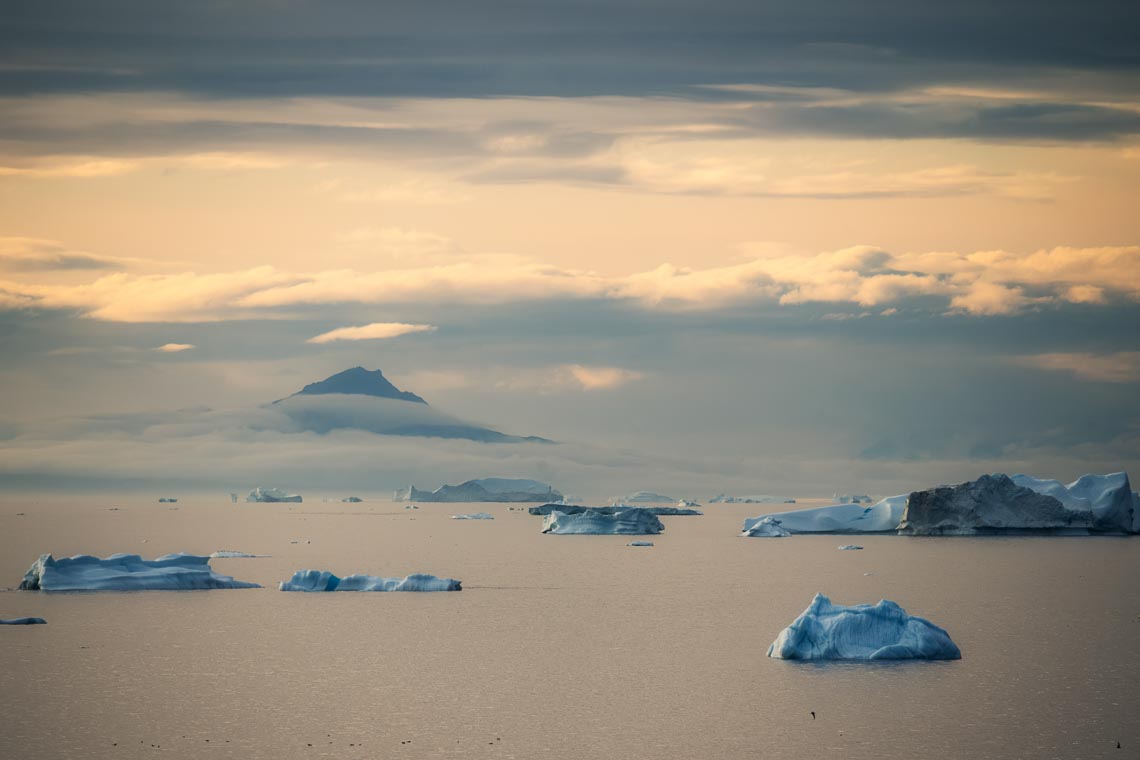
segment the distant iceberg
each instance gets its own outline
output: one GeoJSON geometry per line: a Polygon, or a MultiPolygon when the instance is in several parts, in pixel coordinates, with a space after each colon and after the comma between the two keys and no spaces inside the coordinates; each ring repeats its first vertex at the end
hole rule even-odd
{"type": "Polygon", "coordinates": [[[267,558],[271,555],[264,555],[254,554],[233,550],[219,550],[207,555],[211,558],[267,558]]]}
{"type": "Polygon", "coordinates": [[[461,581],[427,574],[412,574],[402,578],[388,578],[366,575],[352,575],[341,578],[327,571],[301,570],[295,573],[289,581],[284,581],[279,584],[280,591],[313,592],[351,591],[370,592],[418,592],[461,591],[461,581]]]}
{"type": "Polygon", "coordinates": [[[466,503],[485,502],[553,502],[562,499],[563,495],[547,483],[529,479],[485,478],[466,481],[458,485],[444,485],[434,491],[422,491],[413,486],[394,492],[393,501],[450,502],[466,503]]]}
{"type": "Polygon", "coordinates": [[[627,546],[632,547],[653,547],[655,543],[646,541],[632,541],[627,544],[627,546]]]}
{"type": "Polygon", "coordinates": [[[617,509],[611,513],[590,509],[571,514],[564,513],[556,510],[547,515],[543,523],[542,532],[552,534],[594,534],[649,535],[662,533],[664,527],[658,517],[650,510],[638,508],[617,509]]]}
{"type": "Polygon", "coordinates": [[[484,512],[478,512],[480,513],[466,514],[452,515],[450,519],[459,520],[492,520],[495,518],[490,513],[484,512]]]}
{"type": "Polygon", "coordinates": [[[47,621],[42,618],[36,617],[20,617],[22,618],[4,619],[0,619],[0,625],[27,625],[46,624],[47,621]]]}
{"type": "Polygon", "coordinates": [[[576,514],[586,511],[596,512],[600,514],[614,514],[620,511],[633,508],[646,510],[657,516],[701,516],[704,512],[691,508],[663,506],[631,507],[627,505],[621,505],[602,507],[593,507],[557,504],[546,504],[538,506],[528,507],[529,514],[545,516],[554,511],[559,511],[565,514],[576,514]]]}
{"type": "Polygon", "coordinates": [[[840,550],[847,551],[856,551],[865,549],[860,545],[849,544],[847,545],[841,545],[837,548],[840,550]]]}
{"type": "Polygon", "coordinates": [[[160,497],[158,500],[159,503],[177,503],[179,498],[172,497],[160,497]]]}
{"type": "Polygon", "coordinates": [[[795,503],[795,499],[784,498],[776,496],[766,495],[728,496],[722,493],[708,499],[708,503],[795,503]]]}
{"type": "Polygon", "coordinates": [[[260,588],[258,584],[238,581],[230,576],[214,573],[209,566],[210,557],[180,553],[166,555],[153,560],[143,560],[138,554],[116,554],[104,559],[88,555],[56,559],[50,554],[41,555],[26,573],[19,587],[21,590],[66,591],[190,590],[260,588]]]}
{"type": "Polygon", "coordinates": [[[867,508],[859,504],[842,504],[777,513],[748,519],[744,523],[744,533],[747,534],[753,525],[762,520],[770,518],[777,521],[782,528],[793,534],[802,533],[826,533],[839,534],[888,532],[896,530],[905,510],[908,496],[904,494],[887,498],[867,508]]]}
{"type": "Polygon", "coordinates": [[[614,505],[619,505],[627,503],[663,503],[678,502],[676,498],[649,491],[638,491],[623,497],[613,499],[614,505]]]}
{"type": "Polygon", "coordinates": [[[833,501],[837,504],[856,504],[865,503],[869,504],[873,501],[869,496],[858,494],[835,494],[833,497],[833,501]]]}
{"type": "Polygon", "coordinates": [[[901,535],[966,535],[1026,531],[1086,534],[1094,528],[1095,518],[1092,509],[1069,509],[1055,496],[1020,485],[1004,474],[994,474],[953,486],[942,486],[910,494],[904,514],[898,528],[901,535]]]}
{"type": "Polygon", "coordinates": [[[364,501],[359,497],[354,496],[350,496],[341,499],[341,503],[360,503],[364,501]]]}
{"type": "Polygon", "coordinates": [[[920,617],[910,616],[895,601],[883,600],[874,605],[843,606],[834,604],[825,596],[817,593],[808,608],[788,627],[781,632],[768,650],[768,656],[780,659],[813,660],[881,660],[904,659],[948,660],[961,658],[960,650],[945,630],[920,617]]]}
{"type": "Polygon", "coordinates": [[[770,516],[766,516],[755,521],[745,527],[742,536],[749,537],[787,537],[791,535],[789,531],[782,527],[780,520],[770,516]]]}
{"type": "Polygon", "coordinates": [[[246,502],[275,503],[279,502],[300,503],[304,500],[300,495],[290,494],[278,488],[266,488],[258,487],[249,492],[246,498],[246,502]]]}
{"type": "Polygon", "coordinates": [[[679,508],[691,508],[700,507],[701,505],[697,502],[685,499],[679,499],[676,505],[679,508]]]}

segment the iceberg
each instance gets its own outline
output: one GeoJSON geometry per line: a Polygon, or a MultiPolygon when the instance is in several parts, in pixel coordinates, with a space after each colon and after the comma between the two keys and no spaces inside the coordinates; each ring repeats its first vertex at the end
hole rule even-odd
{"type": "Polygon", "coordinates": [[[209,566],[210,557],[179,553],[165,555],[154,560],[143,560],[138,554],[116,554],[104,559],[88,555],[56,559],[50,554],[41,555],[29,569],[19,587],[21,590],[66,591],[190,590],[260,588],[258,584],[238,581],[230,576],[214,573],[209,566]]]}
{"type": "Polygon", "coordinates": [[[646,541],[632,541],[627,544],[627,546],[634,547],[653,547],[655,543],[646,541]]]}
{"type": "Polygon", "coordinates": [[[1086,474],[1066,486],[1056,480],[1041,479],[1022,474],[1015,474],[1010,478],[1016,485],[1028,488],[1038,493],[1054,497],[1068,510],[1078,512],[1091,512],[1093,517],[1093,530],[1099,532],[1130,533],[1139,532],[1136,525],[1137,515],[1130,483],[1126,473],[1120,472],[1104,475],[1086,474]]]}
{"type": "Polygon", "coordinates": [[[693,508],[701,506],[700,504],[694,501],[683,499],[679,499],[676,505],[679,508],[693,508]]]}
{"type": "Polygon", "coordinates": [[[795,503],[795,499],[791,499],[767,495],[728,496],[722,493],[707,500],[711,503],[795,503]]]}
{"type": "Polygon", "coordinates": [[[1092,509],[1068,509],[1057,497],[1019,485],[1005,474],[993,474],[953,486],[943,486],[911,493],[898,530],[901,535],[968,535],[998,533],[1013,531],[1060,532],[1085,534],[1094,528],[1096,520],[1092,509]]]}
{"type": "Polygon", "coordinates": [[[303,500],[300,495],[289,494],[281,489],[258,487],[250,491],[246,498],[246,502],[273,503],[283,502],[296,503],[301,503],[303,500]]]}
{"type": "Polygon", "coordinates": [[[833,497],[833,501],[837,504],[856,504],[865,503],[870,504],[872,501],[870,497],[866,495],[854,494],[835,494],[833,497]]]}
{"type": "Polygon", "coordinates": [[[350,496],[341,499],[341,503],[360,503],[364,501],[359,497],[354,496],[350,496]]]}
{"type": "Polygon", "coordinates": [[[467,481],[458,485],[444,485],[434,491],[422,491],[413,486],[395,491],[393,501],[450,502],[468,503],[479,502],[551,502],[560,500],[563,495],[548,484],[531,479],[481,478],[467,481]]]}
{"type": "Polygon", "coordinates": [[[658,517],[650,510],[638,508],[625,508],[609,513],[594,509],[586,509],[580,512],[568,514],[557,510],[551,512],[545,517],[542,528],[543,533],[563,535],[567,534],[648,535],[661,533],[665,528],[658,517]]]}
{"type": "Polygon", "coordinates": [[[495,518],[490,513],[484,512],[478,512],[480,513],[466,514],[452,515],[450,519],[459,520],[492,520],[495,518]]]}
{"type": "Polygon", "coordinates": [[[635,492],[623,498],[614,498],[614,506],[626,503],[663,503],[678,502],[676,498],[644,490],[635,492]]]}
{"type": "Polygon", "coordinates": [[[909,615],[894,601],[882,600],[874,605],[865,604],[850,606],[833,604],[826,596],[817,593],[807,609],[779,634],[768,650],[768,657],[783,659],[810,660],[882,660],[905,659],[948,660],[961,658],[960,650],[945,630],[922,618],[909,615]]]}
{"type": "Polygon", "coordinates": [[[896,530],[905,510],[908,496],[904,494],[886,498],[868,508],[859,504],[841,504],[777,513],[745,520],[744,531],[746,535],[755,523],[768,518],[776,520],[782,528],[791,533],[819,533],[842,534],[887,532],[896,530]]]}
{"type": "Polygon", "coordinates": [[[42,618],[32,617],[23,617],[21,618],[10,618],[6,620],[0,619],[0,625],[46,625],[47,621],[42,618]]]}
{"type": "Polygon", "coordinates": [[[159,503],[177,503],[179,498],[170,497],[160,497],[158,500],[159,503]]]}
{"type": "Polygon", "coordinates": [[[298,570],[289,581],[284,581],[279,584],[280,591],[313,592],[351,591],[372,592],[418,592],[461,591],[461,581],[427,574],[412,574],[402,578],[388,578],[366,575],[351,575],[341,578],[327,571],[298,570]]]}
{"type": "Polygon", "coordinates": [[[219,550],[207,555],[211,558],[267,558],[271,555],[262,555],[254,554],[233,550],[219,550]]]}
{"type": "MultiPolygon", "coordinates": [[[[634,508],[627,505],[619,505],[603,507],[593,507],[557,504],[546,504],[538,506],[528,507],[529,514],[545,516],[556,510],[566,514],[576,514],[586,511],[591,511],[603,514],[614,514],[620,511],[634,508]]],[[[656,506],[635,508],[648,511],[657,516],[701,516],[703,512],[691,508],[656,506]]]]}
{"type": "Polygon", "coordinates": [[[789,531],[782,527],[780,520],[771,516],[767,516],[756,521],[749,526],[746,526],[741,535],[745,537],[787,537],[791,535],[789,531]]]}
{"type": "Polygon", "coordinates": [[[850,551],[864,550],[864,547],[860,545],[849,544],[847,545],[842,545],[838,547],[839,550],[850,551]]]}

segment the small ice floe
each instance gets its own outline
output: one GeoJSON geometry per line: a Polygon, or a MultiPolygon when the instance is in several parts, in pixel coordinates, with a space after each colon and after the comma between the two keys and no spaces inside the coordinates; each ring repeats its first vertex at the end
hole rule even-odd
{"type": "Polygon", "coordinates": [[[289,581],[284,581],[279,584],[280,591],[315,592],[350,591],[371,592],[420,592],[461,591],[461,581],[427,574],[412,574],[402,578],[389,578],[366,575],[352,575],[341,578],[328,571],[300,570],[295,573],[289,581]]]}
{"type": "Polygon", "coordinates": [[[816,594],[808,608],[789,626],[781,632],[768,650],[768,657],[783,659],[818,660],[961,659],[960,650],[945,630],[922,618],[910,615],[894,601],[882,600],[874,605],[865,604],[848,606],[834,604],[824,595],[816,594]]]}
{"type": "Polygon", "coordinates": [[[768,516],[746,525],[745,529],[740,535],[744,537],[787,537],[791,535],[789,531],[782,527],[781,520],[768,516]]]}
{"type": "Polygon", "coordinates": [[[466,514],[452,515],[450,519],[459,520],[492,520],[495,518],[490,513],[484,512],[478,512],[480,513],[466,514]]]}
{"type": "Polygon", "coordinates": [[[634,547],[653,547],[655,543],[646,541],[632,541],[627,544],[627,546],[634,547]]]}
{"type": "Polygon", "coordinates": [[[19,617],[21,618],[4,619],[0,619],[0,625],[27,625],[46,624],[47,621],[42,618],[36,617],[19,617]]]}
{"type": "Polygon", "coordinates": [[[248,553],[234,550],[218,550],[209,555],[210,558],[267,558],[271,555],[264,555],[248,553]]]}
{"type": "Polygon", "coordinates": [[[416,505],[407,505],[403,508],[406,510],[417,510],[420,508],[416,505]]]}
{"type": "Polygon", "coordinates": [[[842,545],[838,547],[839,550],[848,551],[852,551],[863,550],[864,548],[863,546],[851,544],[846,545],[842,545]]]}
{"type": "Polygon", "coordinates": [[[159,503],[177,503],[179,498],[172,497],[160,497],[158,500],[159,503]]]}
{"type": "Polygon", "coordinates": [[[143,560],[138,554],[115,554],[105,558],[83,555],[57,559],[50,554],[41,555],[29,569],[19,587],[21,590],[64,591],[192,590],[260,588],[258,584],[238,581],[231,577],[213,572],[208,564],[211,557],[179,553],[166,555],[153,560],[143,560]]]}
{"type": "Polygon", "coordinates": [[[359,503],[364,502],[362,498],[355,496],[351,496],[340,499],[342,503],[359,503]]]}

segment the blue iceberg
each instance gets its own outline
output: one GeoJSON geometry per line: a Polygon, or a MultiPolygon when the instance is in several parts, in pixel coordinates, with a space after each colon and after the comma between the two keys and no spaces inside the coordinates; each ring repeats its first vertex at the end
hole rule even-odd
{"type": "Polygon", "coordinates": [[[279,584],[280,591],[317,592],[348,591],[381,592],[418,592],[461,591],[461,581],[427,574],[412,574],[402,578],[388,578],[366,575],[352,575],[341,578],[327,571],[301,570],[295,573],[289,581],[284,581],[279,584]]]}
{"type": "Polygon", "coordinates": [[[833,604],[828,597],[817,593],[808,608],[789,626],[780,633],[768,650],[768,657],[783,659],[808,660],[883,660],[906,659],[948,660],[961,658],[960,650],[945,630],[922,618],[908,615],[895,601],[883,600],[874,605],[867,604],[847,606],[833,604]]]}
{"type": "Polygon", "coordinates": [[[34,617],[20,617],[22,618],[4,619],[0,619],[0,625],[25,625],[46,624],[47,621],[42,618],[34,617]]]}
{"type": "Polygon", "coordinates": [[[213,572],[209,565],[210,557],[178,553],[165,555],[154,560],[144,560],[138,554],[115,554],[105,559],[87,555],[56,559],[50,554],[41,555],[29,569],[19,587],[21,590],[66,591],[202,590],[221,589],[261,588],[258,584],[238,581],[231,577],[213,572]]]}

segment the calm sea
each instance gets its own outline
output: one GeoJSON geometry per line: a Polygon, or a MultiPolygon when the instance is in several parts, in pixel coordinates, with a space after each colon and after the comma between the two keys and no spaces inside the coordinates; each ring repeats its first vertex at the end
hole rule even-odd
{"type": "Polygon", "coordinates": [[[230,504],[227,496],[184,496],[178,504],[158,504],[156,496],[0,497],[0,585],[14,588],[38,554],[210,552],[224,548],[273,555],[268,559],[214,559],[215,570],[267,586],[259,590],[75,594],[0,591],[0,617],[41,615],[49,625],[0,628],[0,758],[548,758],[900,758],[1140,758],[1140,538],[858,538],[862,552],[838,551],[850,536],[738,539],[742,519],[779,508],[771,505],[707,505],[704,517],[667,517],[653,548],[627,548],[628,536],[542,536],[540,519],[502,505],[425,504],[415,511],[380,498],[362,503],[230,504]],[[964,654],[958,662],[818,665],[769,660],[766,647],[820,591],[845,604],[890,599],[948,629],[964,654]],[[301,567],[394,576],[421,571],[463,580],[461,594],[284,594],[275,585],[301,567]],[[449,514],[489,510],[494,521],[452,521],[449,514]]]}

